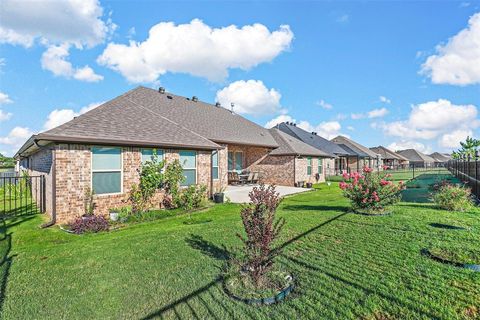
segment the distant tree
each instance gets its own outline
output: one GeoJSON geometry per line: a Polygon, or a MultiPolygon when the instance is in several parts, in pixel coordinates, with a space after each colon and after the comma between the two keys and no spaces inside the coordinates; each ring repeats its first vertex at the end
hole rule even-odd
{"type": "Polygon", "coordinates": [[[467,136],[466,140],[464,142],[460,142],[461,147],[462,148],[457,151],[457,156],[461,156],[465,155],[466,156],[470,155],[472,158],[475,154],[475,151],[479,149],[480,147],[480,140],[467,136]]]}

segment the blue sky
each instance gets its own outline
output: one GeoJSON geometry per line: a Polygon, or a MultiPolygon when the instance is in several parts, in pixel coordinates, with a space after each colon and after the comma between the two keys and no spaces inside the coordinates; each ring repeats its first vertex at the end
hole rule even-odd
{"type": "Polygon", "coordinates": [[[294,121],[303,127],[329,138],[342,133],[367,146],[385,145],[395,149],[414,147],[426,152],[453,150],[468,135],[478,136],[480,123],[477,110],[480,104],[480,1],[408,2],[287,2],[205,2],[101,1],[89,0],[78,6],[52,1],[43,4],[5,0],[0,7],[0,152],[12,155],[30,135],[59,124],[138,85],[152,87],[165,86],[167,91],[213,103],[218,99],[225,106],[235,103],[234,110],[263,126],[282,120],[294,121]]]}

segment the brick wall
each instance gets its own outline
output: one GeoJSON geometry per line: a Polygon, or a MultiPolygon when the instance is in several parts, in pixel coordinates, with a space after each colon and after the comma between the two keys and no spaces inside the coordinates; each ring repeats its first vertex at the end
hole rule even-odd
{"type": "MultiPolygon", "coordinates": [[[[45,176],[45,205],[46,213],[51,216],[52,212],[52,168],[52,155],[53,153],[50,147],[43,147],[43,148],[31,156],[29,158],[29,167],[27,171],[30,176],[38,176],[42,175],[45,176]]],[[[32,194],[35,201],[38,205],[40,202],[40,180],[36,178],[32,180],[32,194]]]]}
{"type": "MultiPolygon", "coordinates": [[[[56,146],[56,150],[55,154],[56,158],[57,208],[57,222],[62,223],[67,222],[84,213],[85,197],[85,193],[91,186],[91,162],[92,156],[90,150],[91,146],[85,145],[74,145],[62,144],[56,146]]],[[[108,214],[108,210],[112,208],[125,206],[128,194],[133,184],[139,183],[139,170],[141,167],[141,148],[126,147],[122,148],[123,174],[122,186],[124,191],[120,194],[110,195],[94,195],[94,202],[96,207],[95,214],[108,214]]],[[[206,185],[208,191],[210,186],[211,162],[211,151],[197,151],[197,183],[206,185]]],[[[165,158],[167,162],[172,161],[179,158],[178,150],[164,150],[165,158]]],[[[152,208],[160,208],[163,196],[163,192],[159,192],[152,198],[152,208]]]]}
{"type": "Polygon", "coordinates": [[[255,165],[255,169],[261,172],[261,181],[266,184],[271,184],[287,186],[294,186],[294,156],[267,156],[255,165]]]}

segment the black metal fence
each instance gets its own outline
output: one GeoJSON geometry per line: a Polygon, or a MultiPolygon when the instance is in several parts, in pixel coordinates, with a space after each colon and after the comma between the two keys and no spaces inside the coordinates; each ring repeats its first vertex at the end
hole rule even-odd
{"type": "Polygon", "coordinates": [[[43,175],[35,176],[0,175],[0,213],[1,217],[25,214],[43,213],[46,209],[45,178],[43,175]]]}
{"type": "MultiPolygon", "coordinates": [[[[445,163],[438,163],[429,165],[414,164],[406,165],[373,167],[374,171],[383,171],[389,173],[399,173],[404,174],[406,179],[412,179],[416,177],[421,174],[429,173],[433,174],[437,174],[441,173],[446,170],[447,164],[445,163]]],[[[335,180],[335,177],[339,177],[345,172],[349,173],[356,172],[356,169],[346,168],[342,170],[327,168],[325,170],[326,180],[335,180]]],[[[362,169],[359,170],[362,171],[362,169]]]]}
{"type": "Polygon", "coordinates": [[[480,184],[479,180],[480,176],[480,159],[473,159],[469,157],[465,158],[456,160],[451,160],[447,163],[447,167],[451,173],[470,186],[473,194],[478,198],[480,198],[480,184]]]}

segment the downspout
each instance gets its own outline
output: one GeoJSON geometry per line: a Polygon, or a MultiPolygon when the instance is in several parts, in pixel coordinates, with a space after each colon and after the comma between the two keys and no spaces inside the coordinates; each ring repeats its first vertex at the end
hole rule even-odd
{"type": "MultiPolygon", "coordinates": [[[[52,178],[51,176],[52,181],[51,186],[52,184],[52,213],[51,220],[45,224],[41,225],[41,228],[46,228],[55,225],[56,221],[56,157],[55,148],[53,148],[52,151],[52,178]]],[[[46,190],[43,191],[46,192],[46,190]]]]}
{"type": "Polygon", "coordinates": [[[293,159],[294,160],[293,165],[293,171],[294,185],[295,187],[296,179],[296,156],[294,156],[293,159]]]}

